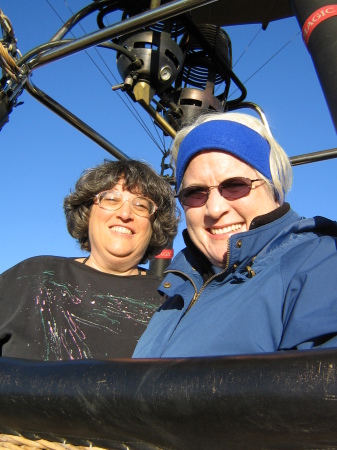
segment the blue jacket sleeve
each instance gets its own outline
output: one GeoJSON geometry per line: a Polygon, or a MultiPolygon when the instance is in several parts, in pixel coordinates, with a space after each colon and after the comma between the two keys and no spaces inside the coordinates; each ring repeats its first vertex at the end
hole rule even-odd
{"type": "Polygon", "coordinates": [[[303,262],[295,275],[291,278],[285,300],[283,321],[284,331],[279,350],[324,348],[337,347],[337,260],[336,239],[326,236],[318,239],[318,244],[303,262]]]}

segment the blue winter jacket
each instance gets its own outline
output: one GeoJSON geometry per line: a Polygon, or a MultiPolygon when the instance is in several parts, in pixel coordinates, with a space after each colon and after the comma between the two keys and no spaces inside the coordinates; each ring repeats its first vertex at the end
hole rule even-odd
{"type": "Polygon", "coordinates": [[[337,223],[321,217],[304,219],[290,209],[283,217],[253,230],[233,235],[229,240],[226,269],[215,274],[204,283],[201,274],[195,269],[197,262],[187,248],[178,254],[166,271],[166,276],[159,289],[168,298],[154,315],[136,348],[133,357],[140,358],[177,357],[195,357],[240,354],[253,354],[288,350],[335,347],[337,342],[337,223]]]}

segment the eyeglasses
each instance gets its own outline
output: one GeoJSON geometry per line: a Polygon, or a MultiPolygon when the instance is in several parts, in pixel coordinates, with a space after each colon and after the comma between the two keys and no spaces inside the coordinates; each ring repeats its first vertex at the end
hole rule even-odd
{"type": "Polygon", "coordinates": [[[95,196],[95,200],[94,203],[98,204],[99,207],[106,210],[113,211],[120,209],[126,201],[129,201],[132,211],[137,215],[143,217],[149,217],[155,213],[157,209],[157,207],[153,201],[148,198],[142,196],[134,197],[132,200],[125,198],[123,194],[117,191],[103,191],[95,196]]]}
{"type": "Polygon", "coordinates": [[[177,195],[174,197],[178,198],[182,206],[195,207],[199,207],[205,205],[209,197],[210,191],[212,189],[217,188],[221,196],[228,200],[235,200],[249,195],[252,188],[252,183],[258,181],[266,181],[262,179],[256,179],[252,180],[244,177],[234,177],[224,181],[217,186],[204,187],[202,186],[193,186],[185,188],[177,195]]]}

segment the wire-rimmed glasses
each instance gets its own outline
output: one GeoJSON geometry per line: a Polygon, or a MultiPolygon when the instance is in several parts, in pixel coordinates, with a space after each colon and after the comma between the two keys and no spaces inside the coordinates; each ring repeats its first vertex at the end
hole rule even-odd
{"type": "Polygon", "coordinates": [[[142,196],[138,196],[131,199],[127,199],[122,193],[118,191],[109,190],[98,193],[95,197],[95,202],[100,208],[111,211],[115,211],[121,208],[126,201],[130,202],[131,209],[136,215],[149,218],[151,216],[156,212],[157,208],[156,204],[150,199],[146,197],[142,196]]]}

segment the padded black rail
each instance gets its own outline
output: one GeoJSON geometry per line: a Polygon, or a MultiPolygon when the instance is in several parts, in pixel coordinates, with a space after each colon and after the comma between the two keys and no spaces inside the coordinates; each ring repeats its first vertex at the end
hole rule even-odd
{"type": "Polygon", "coordinates": [[[92,445],[110,448],[150,449],[154,448],[177,449],[300,449],[337,448],[337,387],[336,378],[337,350],[311,351],[244,356],[208,358],[148,360],[77,361],[50,363],[0,358],[0,432],[10,434],[19,433],[30,439],[42,438],[54,441],[65,441],[77,445],[92,445]]]}

